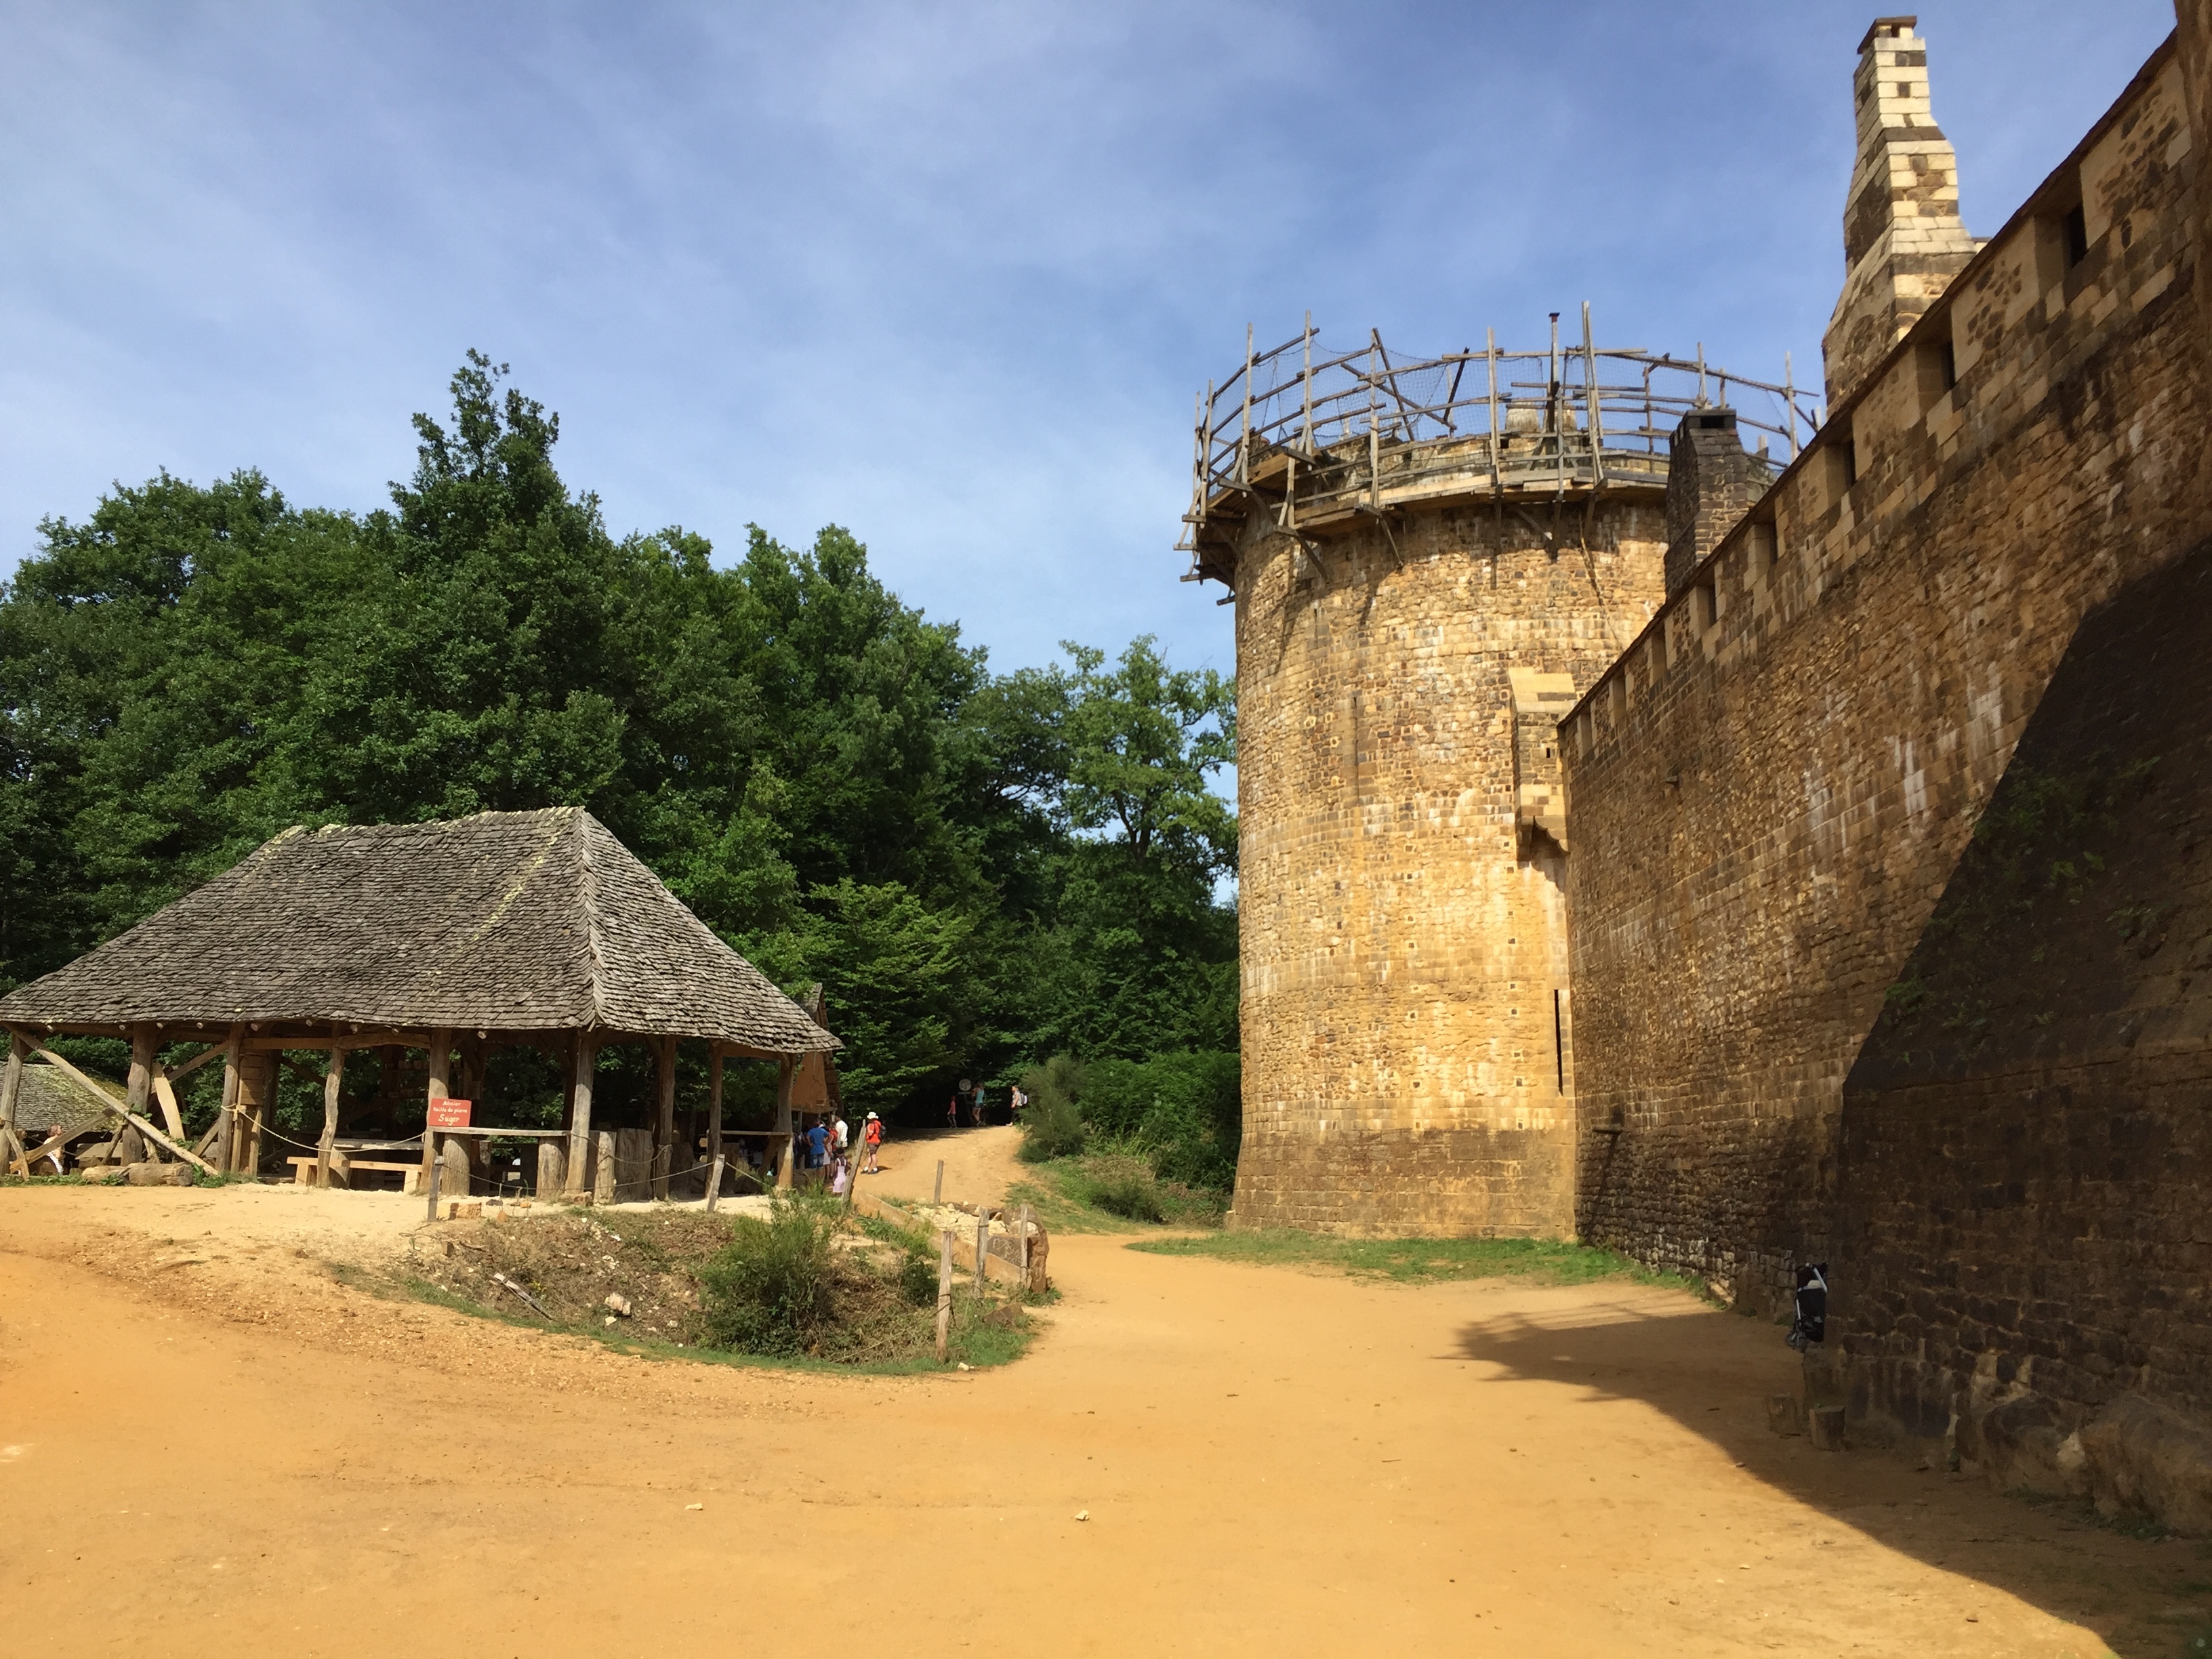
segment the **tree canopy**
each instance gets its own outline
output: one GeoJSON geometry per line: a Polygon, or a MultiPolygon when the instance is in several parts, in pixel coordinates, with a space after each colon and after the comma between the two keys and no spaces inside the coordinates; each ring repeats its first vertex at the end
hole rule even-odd
{"type": "Polygon", "coordinates": [[[417,464],[384,509],[360,515],[295,506],[254,470],[202,487],[165,474],[104,495],[82,520],[55,517],[0,598],[0,990],[51,969],[220,872],[289,824],[416,820],[561,804],[590,808],[711,926],[784,985],[825,984],[850,1101],[878,1109],[933,1101],[960,1073],[989,1078],[1056,1050],[1121,1060],[1236,1047],[1235,814],[1212,786],[1234,760],[1234,686],[1212,672],[1172,669],[1146,638],[1118,654],[1069,643],[1064,664],[994,676],[982,651],[903,603],[871,572],[866,548],[834,525],[796,550],[752,528],[740,557],[718,564],[707,538],[678,526],[617,537],[553,465],[559,421],[474,351],[453,377],[447,416],[416,416],[417,464]]]}

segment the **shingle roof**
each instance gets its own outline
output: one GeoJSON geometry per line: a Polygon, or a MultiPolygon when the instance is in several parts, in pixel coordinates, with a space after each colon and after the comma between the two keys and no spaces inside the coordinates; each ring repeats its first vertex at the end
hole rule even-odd
{"type": "Polygon", "coordinates": [[[52,1066],[33,1062],[22,1067],[15,1118],[26,1146],[33,1150],[55,1127],[62,1127],[71,1136],[103,1127],[112,1120],[87,1095],[52,1066]]]}
{"type": "Polygon", "coordinates": [[[0,999],[0,1018],[54,1024],[124,1024],[134,1022],[336,1021],[383,1027],[576,1030],[703,1037],[784,1053],[825,1051],[842,1046],[694,915],[588,811],[558,808],[422,823],[294,829],[277,836],[231,870],[67,966],[0,999]]]}

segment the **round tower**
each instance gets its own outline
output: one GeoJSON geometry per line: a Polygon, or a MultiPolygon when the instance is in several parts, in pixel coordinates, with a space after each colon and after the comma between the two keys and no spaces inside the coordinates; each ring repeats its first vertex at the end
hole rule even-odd
{"type": "MultiPolygon", "coordinates": [[[[1325,352],[1310,331],[1247,364],[1200,404],[1188,580],[1223,581],[1234,594],[1237,660],[1243,1139],[1232,1222],[1350,1233],[1565,1236],[1573,1231],[1573,1075],[1562,865],[1571,841],[1559,784],[1556,723],[1644,629],[1665,593],[1669,565],[1692,570],[1729,503],[1748,501],[1763,465],[1742,451],[1729,398],[1752,385],[1694,363],[1593,348],[1395,359],[1376,338],[1353,353],[1325,352]],[[1668,496],[1669,459],[1694,430],[1696,488],[1668,496]]],[[[1759,387],[1777,399],[1776,435],[1793,439],[1790,389],[1759,387]]]]}

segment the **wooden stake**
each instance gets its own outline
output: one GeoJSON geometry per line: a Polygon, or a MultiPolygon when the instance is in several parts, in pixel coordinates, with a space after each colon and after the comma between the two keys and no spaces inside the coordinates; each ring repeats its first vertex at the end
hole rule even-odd
{"type": "Polygon", "coordinates": [[[668,1035],[656,1045],[658,1108],[651,1187],[652,1198],[664,1201],[668,1198],[674,1139],[675,1071],[678,1038],[668,1035]]]}
{"type": "Polygon", "coordinates": [[[949,1332],[952,1300],[953,1237],[950,1230],[940,1230],[940,1258],[935,1340],[935,1357],[940,1364],[948,1359],[949,1332]]]}
{"type": "Polygon", "coordinates": [[[716,1210],[726,1166],[724,1153],[718,1150],[714,1153],[706,1201],[706,1210],[711,1213],[716,1210]]]}
{"type": "Polygon", "coordinates": [[[602,1206],[617,1201],[617,1134],[611,1130],[597,1131],[597,1157],[592,1185],[593,1202],[602,1206]]]}
{"type": "Polygon", "coordinates": [[[424,1183],[428,1190],[427,1220],[434,1224],[438,1218],[439,1188],[441,1166],[438,1162],[431,1162],[428,1166],[427,1177],[424,1183]]]}
{"type": "Polygon", "coordinates": [[[933,1194],[933,1204],[941,1203],[945,1170],[945,1161],[939,1158],[937,1163],[935,1181],[933,1194]]]}
{"type": "Polygon", "coordinates": [[[324,1081],[324,1123],[318,1150],[314,1184],[320,1188],[329,1187],[331,1165],[337,1126],[345,1050],[334,1045],[329,1053],[324,1081]]]}
{"type": "Polygon", "coordinates": [[[1030,1206],[1025,1203],[1020,1208],[1018,1218],[1018,1250],[1020,1272],[1024,1290],[1028,1287],[1030,1274],[1030,1206]]]}
{"type": "Polygon", "coordinates": [[[598,1048],[588,1033],[579,1031],[573,1038],[573,1082],[568,1127],[568,1165],[565,1176],[566,1189],[570,1194],[582,1194],[587,1190],[586,1177],[590,1164],[593,1078],[598,1048]]]}
{"type": "Polygon", "coordinates": [[[988,1236],[988,1212],[979,1212],[977,1218],[975,1252],[975,1291],[979,1296],[984,1292],[986,1283],[986,1265],[988,1236]]]}

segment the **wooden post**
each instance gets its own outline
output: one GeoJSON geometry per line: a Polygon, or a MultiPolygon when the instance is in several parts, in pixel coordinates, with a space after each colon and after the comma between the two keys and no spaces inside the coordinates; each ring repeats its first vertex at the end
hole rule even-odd
{"type": "Polygon", "coordinates": [[[950,1230],[940,1230],[940,1258],[935,1340],[935,1356],[940,1364],[948,1358],[949,1331],[952,1299],[953,1238],[950,1230]]]}
{"type": "Polygon", "coordinates": [[[434,1161],[429,1164],[427,1177],[424,1182],[428,1191],[427,1209],[427,1221],[434,1223],[438,1218],[439,1187],[441,1166],[434,1161]]]}
{"type": "Polygon", "coordinates": [[[776,1097],[775,1128],[781,1137],[781,1146],[775,1185],[779,1190],[789,1190],[793,1186],[795,1149],[793,1141],[793,1127],[792,1098],[795,1062],[791,1057],[780,1059],[776,1097]]]}
{"type": "Polygon", "coordinates": [[[593,1171],[593,1202],[602,1206],[614,1202],[617,1197],[617,1134],[611,1130],[598,1131],[596,1166],[593,1171]]]}
{"type": "Polygon", "coordinates": [[[337,1126],[345,1050],[334,1042],[328,1054],[324,1085],[324,1123],[318,1149],[315,1186],[325,1188],[329,1185],[331,1160],[337,1126]]]}
{"type": "Polygon", "coordinates": [[[221,1108],[222,1133],[219,1138],[217,1164],[225,1172],[235,1171],[241,1139],[238,1112],[241,1092],[240,1047],[246,1028],[241,1024],[233,1024],[224,1046],[224,1072],[221,1108]]]}
{"type": "MultiPolygon", "coordinates": [[[[127,1082],[127,1106],[131,1113],[142,1118],[147,1116],[150,1100],[153,1062],[156,1042],[155,1025],[143,1022],[131,1027],[131,1048],[127,1082]]],[[[170,1127],[171,1139],[181,1138],[181,1126],[170,1127]]]]}
{"type": "Polygon", "coordinates": [[[27,1045],[21,1037],[10,1034],[4,1070],[0,1070],[0,1173],[5,1173],[14,1161],[22,1161],[27,1178],[29,1167],[15,1127],[17,1106],[27,1045]]]}
{"type": "Polygon", "coordinates": [[[708,1156],[720,1170],[725,1157],[723,1130],[723,1058],[719,1046],[710,1046],[708,1125],[707,1133],[708,1156]]]}
{"type": "Polygon", "coordinates": [[[979,1296],[983,1293],[986,1285],[986,1264],[988,1239],[988,1215],[987,1211],[979,1211],[977,1218],[975,1250],[975,1291],[979,1296]]]}
{"type": "Polygon", "coordinates": [[[567,1192],[574,1195],[585,1194],[592,1151],[591,1133],[593,1075],[598,1048],[587,1032],[578,1031],[573,1040],[573,1079],[568,1130],[568,1165],[566,1174],[567,1192]]]}
{"type": "Polygon", "coordinates": [[[4,1070],[0,1070],[0,1125],[12,1131],[15,1128],[17,1107],[25,1056],[28,1048],[22,1038],[10,1034],[4,1070]]]}
{"type": "Polygon", "coordinates": [[[713,1157],[706,1200],[706,1210],[711,1213],[717,1208],[720,1188],[725,1172],[726,1160],[722,1152],[717,1151],[713,1157]]]}
{"type": "Polygon", "coordinates": [[[678,1038],[672,1035],[665,1036],[656,1045],[658,1110],[655,1129],[651,1194],[654,1200],[665,1201],[668,1199],[674,1144],[674,1113],[675,1073],[678,1038]]]}
{"type": "Polygon", "coordinates": [[[1030,1273],[1030,1206],[1025,1203],[1020,1208],[1018,1218],[1018,1250],[1020,1272],[1024,1290],[1028,1287],[1030,1273]]]}
{"type": "Polygon", "coordinates": [[[275,1091],[278,1057],[272,1051],[243,1054],[239,1064],[240,1103],[239,1121],[233,1133],[236,1170],[257,1176],[260,1165],[262,1136],[266,1109],[275,1091]]]}
{"type": "Polygon", "coordinates": [[[452,1031],[446,1028],[435,1028],[430,1032],[426,1097],[426,1119],[422,1141],[421,1183],[426,1188],[432,1187],[437,1158],[435,1130],[429,1121],[431,1107],[447,1099],[452,1048],[452,1031]]]}
{"type": "Polygon", "coordinates": [[[933,1205],[941,1203],[945,1169],[945,1160],[939,1159],[937,1163],[935,1179],[933,1194],[933,1205]]]}

